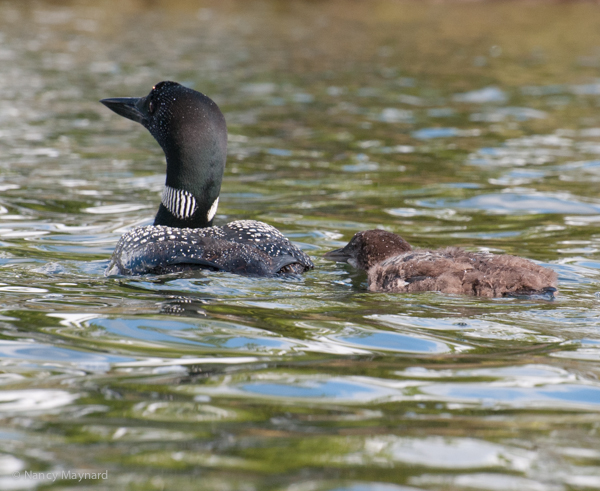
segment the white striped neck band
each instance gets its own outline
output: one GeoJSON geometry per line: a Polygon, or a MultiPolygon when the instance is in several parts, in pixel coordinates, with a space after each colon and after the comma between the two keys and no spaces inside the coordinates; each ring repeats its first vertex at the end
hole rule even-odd
{"type": "Polygon", "coordinates": [[[169,186],[165,186],[162,195],[162,203],[169,212],[179,219],[185,219],[189,218],[194,214],[198,207],[195,197],[190,192],[183,190],[173,188],[169,186]]]}
{"type": "Polygon", "coordinates": [[[217,210],[219,201],[219,197],[217,197],[211,206],[207,214],[207,222],[211,222],[215,215],[217,210]]]}

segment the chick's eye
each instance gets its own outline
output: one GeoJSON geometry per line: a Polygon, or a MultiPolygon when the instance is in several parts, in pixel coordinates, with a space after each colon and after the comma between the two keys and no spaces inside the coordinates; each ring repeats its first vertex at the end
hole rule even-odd
{"type": "Polygon", "coordinates": [[[148,106],[148,110],[150,114],[153,114],[156,108],[156,105],[154,101],[150,101],[148,106]]]}

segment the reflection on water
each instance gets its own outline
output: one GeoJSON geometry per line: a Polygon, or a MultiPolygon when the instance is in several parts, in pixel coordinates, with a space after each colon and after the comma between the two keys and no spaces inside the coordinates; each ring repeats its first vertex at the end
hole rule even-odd
{"type": "Polygon", "coordinates": [[[172,1],[26,2],[0,1],[0,306],[0,489],[171,489],[327,491],[402,491],[419,489],[562,490],[600,488],[599,196],[600,138],[597,7],[589,3],[326,1],[172,1]],[[137,278],[104,278],[103,273],[118,237],[131,227],[151,223],[164,183],[164,155],[143,128],[112,114],[96,101],[105,97],[142,95],[163,78],[176,80],[212,96],[223,109],[229,126],[228,159],[217,222],[258,218],[279,228],[315,260],[316,269],[296,279],[250,278],[223,273],[137,278]],[[560,294],[556,300],[483,299],[438,294],[398,295],[367,293],[365,274],[321,258],[323,252],[344,245],[357,230],[379,227],[398,232],[421,248],[454,245],[526,256],[558,271],[560,294]],[[24,472],[79,471],[109,471],[109,481],[26,479],[24,472]]]}
{"type": "Polygon", "coordinates": [[[241,391],[281,398],[327,399],[334,400],[364,402],[373,401],[380,398],[391,395],[393,391],[389,391],[376,387],[369,383],[363,383],[356,381],[331,378],[325,380],[317,380],[291,381],[287,384],[283,383],[267,383],[263,382],[243,385],[239,387],[241,391]]]}
{"type": "Polygon", "coordinates": [[[447,200],[438,200],[433,202],[421,201],[417,204],[424,206],[433,206],[443,208],[450,206],[454,208],[464,208],[481,210],[491,213],[515,213],[520,215],[529,213],[534,214],[549,214],[553,213],[585,215],[592,214],[597,215],[600,211],[600,205],[595,205],[578,202],[574,199],[572,200],[536,193],[528,189],[523,189],[518,193],[507,192],[500,194],[492,194],[482,195],[452,203],[447,202],[447,200]]]}

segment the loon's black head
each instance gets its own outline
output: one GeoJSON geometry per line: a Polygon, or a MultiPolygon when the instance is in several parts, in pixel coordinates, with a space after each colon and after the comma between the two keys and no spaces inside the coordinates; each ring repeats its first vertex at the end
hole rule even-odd
{"type": "Polygon", "coordinates": [[[224,117],[217,105],[205,95],[174,82],[164,81],[154,86],[147,96],[138,98],[116,98],[104,99],[100,101],[110,109],[122,116],[140,123],[147,128],[163,149],[167,161],[166,184],[161,205],[155,220],[155,225],[196,228],[210,226],[216,210],[227,153],[227,131],[224,117]]]}
{"type": "Polygon", "coordinates": [[[368,271],[374,265],[390,257],[402,254],[411,251],[411,245],[398,235],[384,230],[375,229],[356,233],[347,245],[343,248],[327,252],[324,257],[331,260],[350,263],[354,267],[368,271]]]}

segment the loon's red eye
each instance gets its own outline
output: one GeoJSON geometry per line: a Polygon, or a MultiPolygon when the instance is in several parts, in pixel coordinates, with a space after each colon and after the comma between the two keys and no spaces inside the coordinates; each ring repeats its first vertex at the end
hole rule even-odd
{"type": "Polygon", "coordinates": [[[156,105],[154,101],[150,101],[148,106],[148,110],[150,114],[153,114],[156,108],[156,105]]]}

